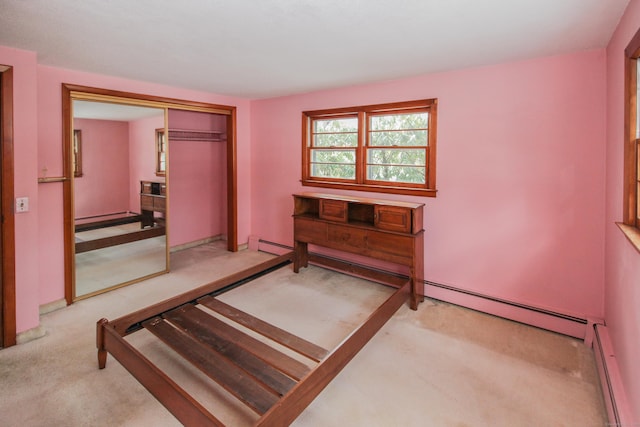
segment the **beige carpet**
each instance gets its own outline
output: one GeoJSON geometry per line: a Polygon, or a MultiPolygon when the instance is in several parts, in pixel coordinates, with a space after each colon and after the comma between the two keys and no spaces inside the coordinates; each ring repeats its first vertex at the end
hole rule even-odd
{"type": "MultiPolygon", "coordinates": [[[[580,341],[447,304],[427,300],[416,313],[404,306],[293,424],[299,426],[605,426],[606,421],[592,353],[580,341]]],[[[106,370],[98,370],[95,351],[95,322],[103,316],[112,319],[270,257],[266,254],[248,251],[232,254],[224,251],[220,242],[172,254],[172,273],[88,299],[41,317],[42,324],[48,331],[44,338],[0,351],[0,426],[176,426],[181,424],[109,355],[106,370]]],[[[314,267],[304,269],[297,276],[288,267],[226,294],[220,299],[328,348],[340,341],[390,290],[384,287],[314,267]]],[[[206,387],[200,379],[192,380],[168,351],[153,349],[155,345],[142,336],[132,339],[168,369],[232,427],[250,424],[253,415],[233,410],[237,405],[221,391],[206,387]]]]}

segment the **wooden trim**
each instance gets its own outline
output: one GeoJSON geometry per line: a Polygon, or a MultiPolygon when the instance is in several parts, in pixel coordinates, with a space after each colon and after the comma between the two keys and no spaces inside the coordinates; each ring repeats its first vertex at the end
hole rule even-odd
{"type": "Polygon", "coordinates": [[[359,111],[372,112],[383,112],[404,109],[431,107],[437,103],[437,99],[429,99],[397,102],[382,104],[376,104],[361,106],[342,108],[306,111],[302,115],[310,115],[315,117],[322,116],[333,116],[348,115],[356,113],[359,111]]]}
{"type": "Polygon", "coordinates": [[[236,107],[231,107],[231,113],[227,118],[227,249],[232,252],[236,252],[240,249],[238,247],[237,230],[238,218],[237,185],[237,143],[236,139],[237,131],[236,107]]]}
{"type": "Polygon", "coordinates": [[[637,97],[638,83],[637,79],[638,65],[637,59],[640,55],[640,30],[638,30],[625,50],[624,77],[624,168],[623,178],[624,180],[623,187],[623,222],[628,225],[636,227],[640,225],[637,220],[637,199],[639,196],[637,190],[638,162],[637,153],[636,134],[638,129],[637,116],[637,97]]]}
{"type": "Polygon", "coordinates": [[[2,106],[1,111],[2,132],[0,136],[1,164],[1,189],[2,243],[1,280],[2,304],[0,308],[2,319],[2,329],[0,333],[0,347],[7,347],[16,344],[15,256],[15,222],[13,206],[14,194],[13,107],[13,68],[10,67],[1,73],[0,89],[2,106]]]}
{"type": "Polygon", "coordinates": [[[366,183],[366,158],[369,139],[368,127],[366,122],[367,118],[364,111],[359,111],[357,116],[358,126],[357,138],[358,142],[356,149],[356,183],[366,183]]]}
{"type": "Polygon", "coordinates": [[[160,108],[166,108],[207,112],[218,114],[231,115],[230,111],[236,107],[219,104],[213,104],[195,101],[150,95],[100,88],[63,83],[63,86],[67,88],[70,92],[74,92],[74,95],[79,96],[83,93],[91,94],[90,98],[93,99],[97,96],[103,96],[106,100],[119,101],[115,98],[120,98],[120,101],[126,101],[133,102],[140,100],[150,103],[157,103],[160,108]]]}
{"type": "MultiPolygon", "coordinates": [[[[107,102],[126,102],[133,103],[137,100],[144,104],[156,104],[161,108],[203,112],[226,115],[227,121],[227,250],[234,252],[238,252],[237,209],[237,151],[236,106],[230,106],[142,94],[62,83],[63,149],[63,169],[65,177],[71,177],[73,173],[70,160],[72,119],[71,114],[71,98],[82,98],[84,93],[88,99],[102,98],[107,102]]],[[[63,184],[64,212],[64,238],[65,298],[70,305],[73,301],[74,275],[74,249],[75,245],[74,234],[73,184],[71,179],[64,179],[63,184]]],[[[170,161],[167,157],[167,168],[170,161]]]]}
{"type": "Polygon", "coordinates": [[[429,142],[427,153],[428,158],[426,159],[429,169],[427,180],[429,188],[434,190],[432,197],[435,197],[435,192],[437,187],[436,182],[436,172],[437,168],[436,164],[437,138],[437,109],[438,103],[436,98],[431,106],[429,116],[429,134],[428,138],[429,142]]]}
{"type": "Polygon", "coordinates": [[[397,187],[372,185],[331,182],[326,181],[314,180],[308,179],[310,180],[302,180],[301,182],[302,186],[325,188],[359,191],[363,191],[379,193],[384,193],[416,196],[431,197],[436,197],[437,190],[433,189],[421,189],[405,187],[397,187]]]}
{"type": "Polygon", "coordinates": [[[627,239],[636,250],[640,253],[640,230],[637,228],[630,225],[618,222],[616,224],[623,233],[627,239]]]}
{"type": "MultiPolygon", "coordinates": [[[[74,272],[75,264],[75,252],[74,201],[72,179],[66,179],[62,181],[63,191],[63,227],[64,235],[63,239],[64,245],[64,278],[65,298],[68,305],[72,304],[74,299],[74,288],[75,276],[74,272]]],[[[62,168],[64,177],[73,177],[73,167],[70,160],[72,153],[72,137],[73,125],[71,91],[73,87],[63,84],[61,88],[62,102],[62,168]]]]}

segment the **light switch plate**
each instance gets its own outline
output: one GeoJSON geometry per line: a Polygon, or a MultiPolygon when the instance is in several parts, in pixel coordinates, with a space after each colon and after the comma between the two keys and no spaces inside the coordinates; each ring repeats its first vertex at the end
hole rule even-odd
{"type": "Polygon", "coordinates": [[[19,197],[21,198],[16,198],[16,202],[15,211],[16,213],[27,212],[29,209],[29,198],[27,197],[19,197]]]}

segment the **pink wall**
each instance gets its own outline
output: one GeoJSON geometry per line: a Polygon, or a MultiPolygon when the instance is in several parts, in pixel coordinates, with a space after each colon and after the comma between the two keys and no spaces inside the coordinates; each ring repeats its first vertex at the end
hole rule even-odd
{"type": "Polygon", "coordinates": [[[640,367],[638,360],[640,349],[640,255],[625,238],[614,222],[622,220],[622,195],[624,123],[624,50],[640,26],[640,0],[631,0],[623,17],[607,48],[607,116],[606,153],[607,163],[606,186],[606,217],[605,228],[606,238],[605,255],[606,269],[604,298],[606,323],[609,328],[617,362],[633,414],[633,422],[640,424],[640,367]]]}
{"type": "Polygon", "coordinates": [[[156,167],[155,160],[156,156],[155,139],[155,131],[160,128],[164,128],[164,110],[159,110],[159,116],[136,120],[129,123],[129,155],[130,161],[129,170],[130,180],[128,181],[129,195],[129,204],[128,209],[132,212],[141,212],[140,203],[140,180],[160,182],[164,182],[166,178],[156,176],[156,167]]]}
{"type": "Polygon", "coordinates": [[[76,119],[73,127],[82,131],[82,164],[83,176],[74,178],[74,192],[75,218],[81,218],[129,211],[129,126],[128,122],[106,120],[76,119]]]}
{"type": "Polygon", "coordinates": [[[254,102],[252,106],[252,202],[256,208],[251,231],[262,239],[292,245],[292,193],[300,191],[324,191],[300,185],[300,111],[428,98],[438,98],[437,198],[381,196],[425,203],[425,265],[426,279],[476,292],[569,314],[599,318],[603,316],[602,298],[604,271],[603,253],[604,201],[604,148],[605,54],[602,50],[439,74],[254,102]]]}
{"type": "MultiPolygon", "coordinates": [[[[16,316],[16,326],[18,332],[37,327],[39,323],[38,312],[39,291],[38,284],[40,279],[46,278],[40,270],[41,252],[38,243],[40,238],[57,237],[55,231],[45,229],[40,233],[42,225],[40,218],[41,205],[40,188],[37,182],[38,129],[37,92],[36,78],[37,70],[37,58],[35,53],[0,46],[0,64],[13,67],[13,90],[14,176],[14,197],[29,197],[29,211],[15,215],[15,233],[16,257],[15,270],[17,311],[16,316]]],[[[54,210],[49,213],[54,218],[58,218],[58,213],[54,210]]]]}
{"type": "MultiPolygon", "coordinates": [[[[169,239],[171,247],[193,242],[222,234],[226,235],[226,143],[170,140],[169,145],[170,207],[169,217],[170,231],[169,239]],[[196,193],[194,198],[194,188],[196,193]]],[[[169,110],[169,127],[173,129],[204,130],[226,131],[226,116],[177,110],[169,110]]]]}

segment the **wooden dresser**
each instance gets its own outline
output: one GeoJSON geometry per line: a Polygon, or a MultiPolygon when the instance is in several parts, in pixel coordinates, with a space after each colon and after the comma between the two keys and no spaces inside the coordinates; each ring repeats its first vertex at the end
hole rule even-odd
{"type": "Polygon", "coordinates": [[[141,187],[140,191],[141,221],[141,228],[149,227],[153,227],[157,221],[160,225],[164,225],[164,216],[166,212],[166,184],[163,182],[140,181],[141,187]],[[153,213],[158,212],[162,214],[160,217],[156,217],[153,213]]]}
{"type": "Polygon", "coordinates": [[[294,194],[294,271],[298,272],[300,267],[307,267],[309,258],[308,244],[312,244],[361,255],[409,267],[411,283],[411,308],[415,310],[419,302],[424,299],[424,251],[423,204],[315,193],[294,194]]]}

